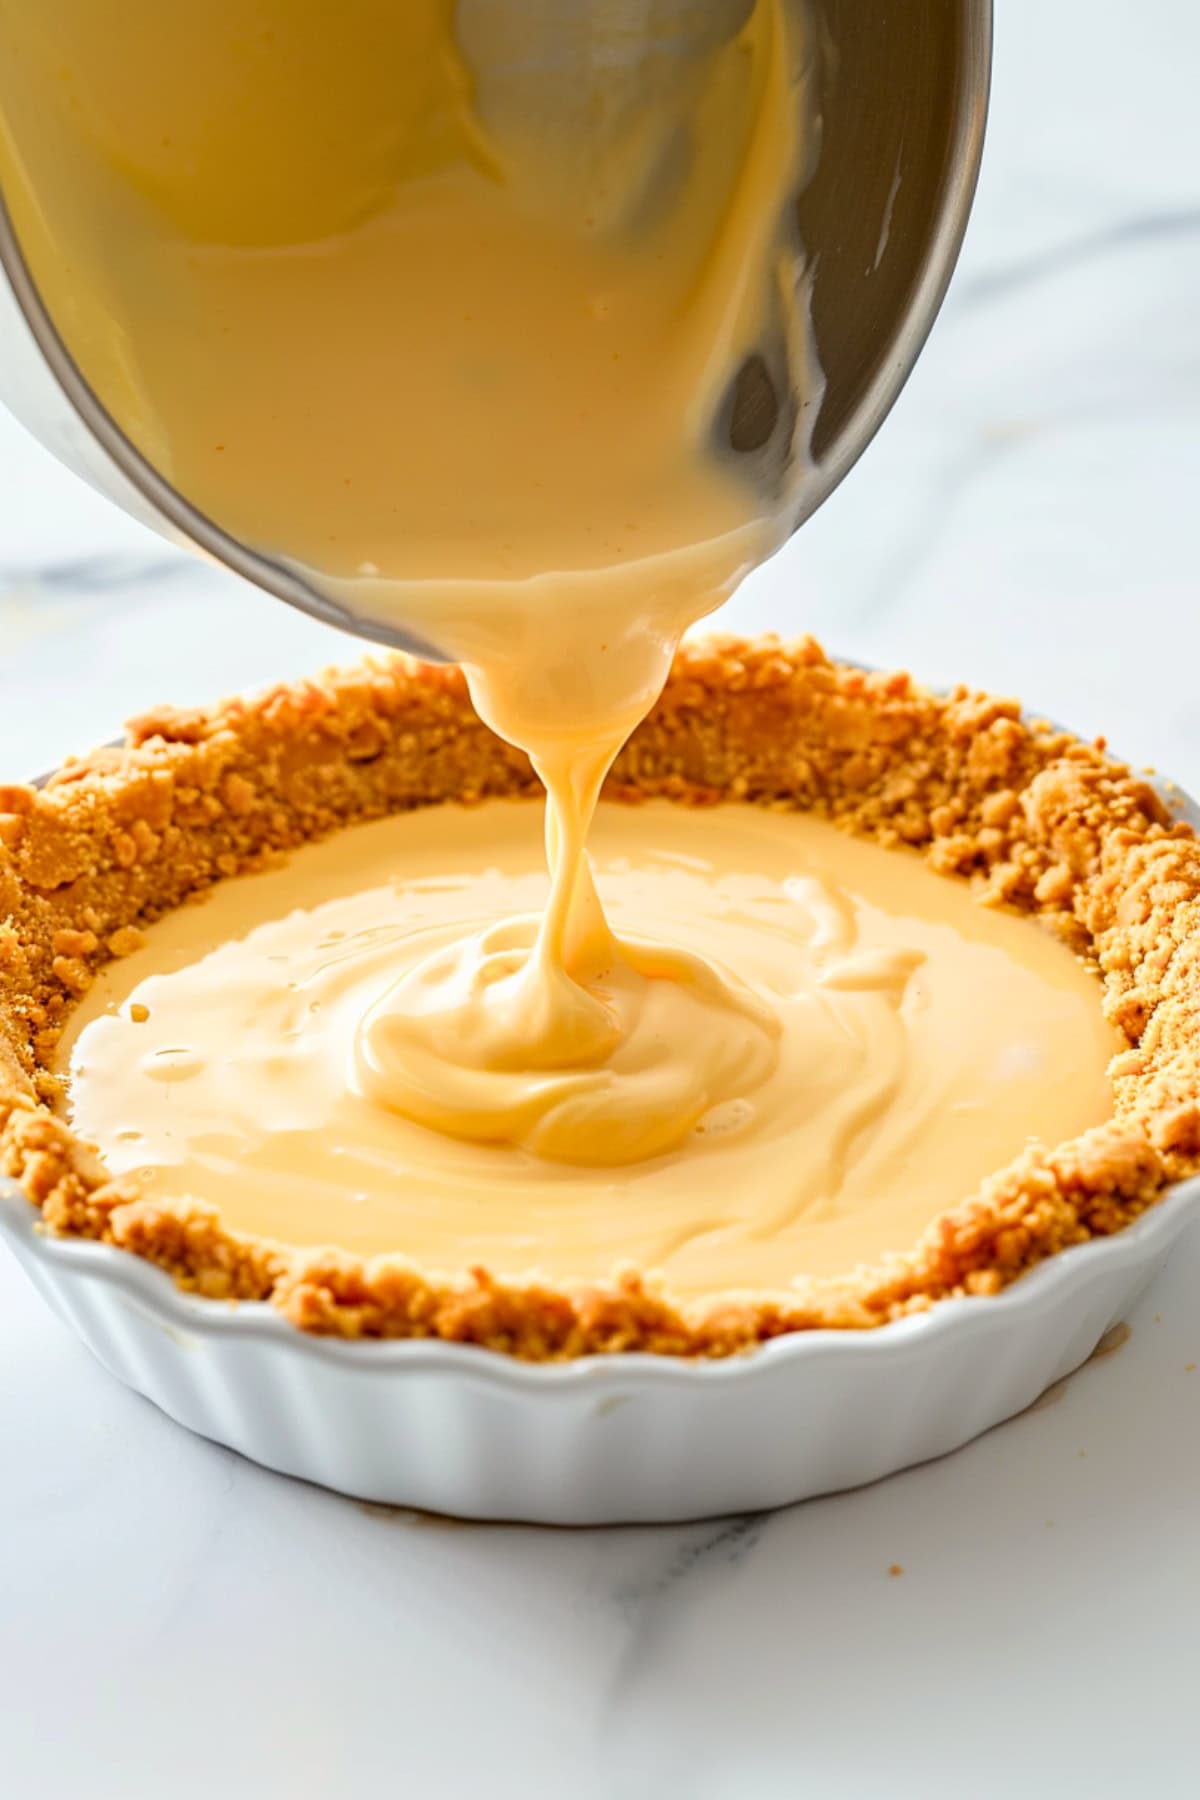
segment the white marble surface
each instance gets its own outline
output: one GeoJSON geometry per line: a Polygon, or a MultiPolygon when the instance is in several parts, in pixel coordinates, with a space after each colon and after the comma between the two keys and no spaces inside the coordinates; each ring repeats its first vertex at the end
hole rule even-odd
{"type": "MultiPolygon", "coordinates": [[[[1078,1375],[1058,1404],[1020,1419],[955,1457],[865,1491],[762,1518],[673,1529],[567,1533],[447,1525],[382,1515],[268,1475],[181,1432],[107,1380],[0,1260],[0,1790],[15,1800],[263,1794],[301,1800],[371,1790],[635,1800],[668,1793],[695,1800],[1043,1795],[1193,1795],[1200,1549],[1199,1229],[1136,1310],[1128,1346],[1078,1375]]],[[[841,493],[729,609],[734,624],[815,630],[841,652],[1007,689],[1200,789],[1198,542],[1200,319],[1200,14],[1184,0],[1003,0],[990,153],[967,253],[943,322],[883,436],[841,493]]],[[[191,700],[347,655],[353,647],[212,571],[179,561],[60,472],[16,427],[0,420],[0,769],[22,775],[102,736],[149,699],[191,700]]]]}

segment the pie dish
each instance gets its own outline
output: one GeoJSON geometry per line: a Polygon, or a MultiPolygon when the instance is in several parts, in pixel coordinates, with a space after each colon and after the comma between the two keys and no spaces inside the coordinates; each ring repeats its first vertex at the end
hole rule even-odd
{"type": "Polygon", "coordinates": [[[418,805],[535,791],[528,766],[477,722],[458,673],[391,658],[198,713],[162,709],[132,723],[126,743],[67,763],[42,787],[0,788],[0,1167],[26,1199],[0,1204],[0,1216],[36,1279],[114,1368],[188,1423],[272,1464],[375,1498],[522,1517],[666,1517],[798,1497],[934,1454],[1005,1416],[1086,1355],[1185,1219],[1200,1163],[1200,847],[1185,804],[1059,728],[1023,717],[1017,704],[961,689],[934,697],[909,679],[831,663],[813,643],[714,639],[684,648],[662,700],[620,758],[609,789],[619,797],[810,808],[887,846],[910,845],[945,875],[970,881],[981,904],[1012,906],[1046,924],[1098,968],[1097,999],[1129,1044],[1112,1065],[1113,1118],[1070,1144],[1029,1150],[938,1220],[910,1251],[840,1279],[777,1295],[729,1294],[684,1304],[636,1268],[585,1288],[498,1278],[478,1268],[439,1278],[393,1256],[366,1263],[338,1250],[300,1250],[230,1232],[204,1204],[169,1213],[116,1182],[63,1120],[51,1064],[63,1017],[104,960],[135,948],[143,926],[218,880],[257,867],[338,826],[418,805]],[[881,1438],[787,1463],[761,1453],[752,1469],[725,1451],[680,1494],[635,1473],[623,1498],[563,1496],[508,1475],[492,1498],[446,1471],[415,1480],[411,1454],[359,1456],[263,1440],[226,1365],[242,1356],[289,1375],[292,1415],[313,1416],[321,1383],[352,1384],[360,1411],[375,1375],[492,1395],[492,1413],[472,1429],[494,1448],[500,1417],[551,1392],[605,1399],[696,1394],[699,1410],[728,1411],[732,1383],[788,1398],[794,1369],[825,1406],[862,1369],[880,1392],[953,1341],[960,1387],[978,1345],[992,1374],[957,1411],[944,1400],[936,1427],[897,1436],[894,1391],[881,1438]],[[220,1408],[196,1399],[199,1363],[181,1347],[204,1344],[222,1367],[220,1408]]]}

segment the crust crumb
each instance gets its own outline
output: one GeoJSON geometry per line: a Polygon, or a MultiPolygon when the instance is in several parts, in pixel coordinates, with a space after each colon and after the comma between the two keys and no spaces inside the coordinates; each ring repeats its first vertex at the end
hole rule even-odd
{"type": "Polygon", "coordinates": [[[126,925],[109,935],[106,941],[106,947],[110,955],[115,958],[125,957],[140,948],[145,941],[144,932],[135,926],[126,925]]]}

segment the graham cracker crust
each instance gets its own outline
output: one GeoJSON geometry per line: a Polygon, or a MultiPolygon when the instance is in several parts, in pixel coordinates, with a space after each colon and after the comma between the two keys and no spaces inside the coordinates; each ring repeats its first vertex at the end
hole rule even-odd
{"type": "Polygon", "coordinates": [[[198,1203],[168,1211],[115,1178],[68,1126],[53,1061],[65,1014],[105,961],[135,949],[145,926],[224,879],[266,867],[298,846],[342,827],[418,806],[539,792],[525,758],[493,737],[473,714],[460,673],[392,657],[194,712],[160,708],[131,722],[125,744],[68,761],[43,788],[0,785],[0,1170],[20,1183],[50,1232],[97,1240],[156,1263],[185,1287],[214,1301],[266,1300],[301,1330],[350,1337],[435,1338],[472,1343],[536,1361],[639,1350],[674,1356],[728,1356],[785,1333],[817,1327],[868,1329],[958,1295],[993,1296],[1034,1265],[1070,1246],[1122,1230],[1177,1180],[1200,1171],[1200,842],[1148,785],[1104,749],[1022,716],[1018,703],[961,688],[935,697],[903,674],[873,674],[829,661],[815,643],[713,638],[683,648],[661,700],[618,759],[607,793],[630,803],[657,796],[695,807],[733,800],[778,809],[808,809],[885,846],[916,848],[938,873],[968,881],[981,905],[1014,907],[1054,931],[1098,970],[1097,1000],[1129,1045],[1112,1063],[1113,1118],[1057,1148],[1032,1147],[938,1219],[909,1252],[835,1282],[811,1282],[777,1294],[726,1294],[684,1304],[645,1271],[617,1269],[609,1282],[566,1286],[499,1278],[479,1267],[441,1278],[395,1255],[366,1261],[336,1250],[302,1250],[227,1230],[214,1209],[198,1203]]]}

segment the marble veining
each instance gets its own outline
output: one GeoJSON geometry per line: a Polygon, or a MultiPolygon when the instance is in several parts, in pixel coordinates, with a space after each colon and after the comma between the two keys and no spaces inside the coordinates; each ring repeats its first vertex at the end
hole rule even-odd
{"type": "MultiPolygon", "coordinates": [[[[381,1790],[593,1800],[790,1800],[810,1793],[859,1800],[1155,1791],[1161,1800],[1192,1795],[1200,1481],[1200,1227],[1131,1314],[1129,1342],[1072,1379],[1061,1398],[950,1458],[865,1490],[778,1513],[674,1528],[566,1532],[457,1524],[367,1507],[273,1476],[183,1433],[108,1379],[42,1306],[8,1259],[0,1260],[0,1723],[5,1791],[18,1800],[191,1800],[221,1792],[306,1799],[381,1790]]],[[[1185,0],[1003,0],[990,147],[962,269],[935,335],[887,427],[843,489],[728,609],[731,628],[813,630],[840,653],[1007,690],[1200,790],[1200,512],[1200,115],[1194,103],[1200,16],[1185,0]]],[[[160,543],[77,484],[5,418],[0,422],[0,775],[22,777],[111,734],[124,716],[164,697],[187,703],[355,655],[353,644],[160,543]]]]}

